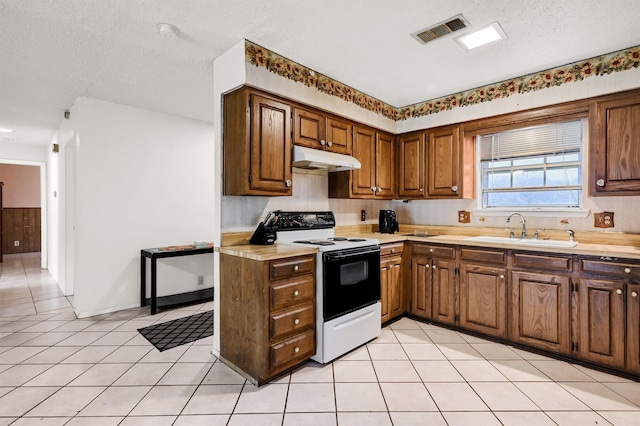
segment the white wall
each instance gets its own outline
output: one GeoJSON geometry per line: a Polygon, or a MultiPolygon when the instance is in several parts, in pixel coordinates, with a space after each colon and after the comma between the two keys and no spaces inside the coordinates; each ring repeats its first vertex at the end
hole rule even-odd
{"type": "MultiPolygon", "coordinates": [[[[83,317],[139,305],[140,249],[172,245],[189,244],[196,240],[212,241],[214,233],[214,199],[213,128],[210,124],[133,108],[80,96],[73,105],[68,125],[74,129],[78,141],[76,167],[76,243],[74,259],[67,259],[75,265],[74,303],[77,316],[83,317]]],[[[194,286],[198,276],[207,272],[205,282],[213,283],[212,256],[203,255],[201,259],[186,257],[168,262],[163,273],[159,268],[159,293],[190,291],[189,284],[184,277],[189,275],[194,286]],[[195,274],[189,272],[194,266],[195,274]]]]}

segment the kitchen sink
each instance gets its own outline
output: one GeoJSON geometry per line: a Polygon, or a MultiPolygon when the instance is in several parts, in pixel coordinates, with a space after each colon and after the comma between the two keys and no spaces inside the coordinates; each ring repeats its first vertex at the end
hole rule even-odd
{"type": "Polygon", "coordinates": [[[470,237],[463,239],[466,241],[470,241],[501,244],[513,245],[517,245],[537,247],[571,248],[576,246],[579,242],[573,241],[547,240],[543,239],[535,239],[529,238],[525,239],[519,238],[497,237],[493,236],[476,236],[474,237],[470,237]]]}

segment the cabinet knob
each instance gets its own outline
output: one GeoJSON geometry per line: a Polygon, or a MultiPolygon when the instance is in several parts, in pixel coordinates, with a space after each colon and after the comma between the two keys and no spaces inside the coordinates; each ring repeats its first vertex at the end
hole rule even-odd
{"type": "Polygon", "coordinates": [[[434,250],[431,248],[429,250],[430,253],[433,253],[434,250]]]}
{"type": "Polygon", "coordinates": [[[432,265],[432,269],[436,269],[436,265],[434,265],[436,264],[432,265]]]}
{"type": "Polygon", "coordinates": [[[599,179],[596,181],[596,185],[600,187],[604,187],[605,186],[605,182],[604,179],[599,179]]]}
{"type": "Polygon", "coordinates": [[[297,325],[301,322],[300,321],[297,317],[294,321],[294,324],[297,325]]]}
{"type": "Polygon", "coordinates": [[[328,147],[331,147],[333,143],[331,142],[333,141],[328,141],[327,144],[328,147]]]}
{"type": "Polygon", "coordinates": [[[378,186],[377,191],[379,194],[382,190],[382,188],[380,187],[379,188],[378,186]]]}
{"type": "Polygon", "coordinates": [[[300,270],[299,269],[299,267],[297,264],[293,266],[293,270],[296,271],[300,270]]]}
{"type": "Polygon", "coordinates": [[[391,253],[395,253],[395,249],[393,247],[391,250],[391,253]]]}
{"type": "Polygon", "coordinates": [[[505,278],[504,274],[502,274],[498,277],[500,277],[500,279],[504,279],[505,278]]]}
{"type": "Polygon", "coordinates": [[[631,268],[626,267],[624,270],[625,273],[630,274],[631,272],[631,268]]]}
{"type": "Polygon", "coordinates": [[[290,188],[292,184],[291,180],[286,180],[285,185],[288,189],[289,186],[290,188]]]}
{"type": "Polygon", "coordinates": [[[299,347],[295,347],[294,350],[295,353],[298,353],[300,351],[299,347]]]}
{"type": "Polygon", "coordinates": [[[323,140],[318,141],[321,143],[319,144],[323,146],[327,143],[325,142],[327,141],[323,140]]]}
{"type": "Polygon", "coordinates": [[[616,289],[616,294],[621,295],[623,292],[621,289],[616,289]]]}
{"type": "Polygon", "coordinates": [[[638,293],[634,291],[631,293],[632,298],[633,297],[637,297],[638,295],[638,293]]]}
{"type": "Polygon", "coordinates": [[[451,187],[451,189],[453,192],[457,192],[458,188],[458,187],[454,185],[454,186],[451,187]]]}
{"type": "Polygon", "coordinates": [[[296,289],[293,293],[294,296],[298,296],[299,295],[299,291],[297,290],[296,289]]]}
{"type": "Polygon", "coordinates": [[[423,188],[421,188],[420,187],[419,192],[423,192],[423,188]]]}
{"type": "Polygon", "coordinates": [[[373,189],[371,190],[375,193],[377,189],[378,188],[374,186],[370,188],[373,189]]]}

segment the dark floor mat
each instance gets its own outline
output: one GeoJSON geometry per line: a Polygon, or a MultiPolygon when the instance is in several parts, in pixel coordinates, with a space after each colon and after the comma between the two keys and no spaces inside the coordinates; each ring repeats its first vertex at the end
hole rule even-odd
{"type": "Polygon", "coordinates": [[[169,349],[213,335],[213,311],[208,311],[202,313],[138,329],[141,334],[161,352],[169,349]]]}

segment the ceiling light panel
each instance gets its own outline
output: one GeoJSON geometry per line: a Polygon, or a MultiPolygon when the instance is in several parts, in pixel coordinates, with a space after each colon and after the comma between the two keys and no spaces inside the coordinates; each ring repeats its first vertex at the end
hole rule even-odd
{"type": "Polygon", "coordinates": [[[473,32],[458,36],[454,40],[466,50],[469,50],[507,38],[505,33],[497,22],[495,22],[490,25],[473,32]]]}

